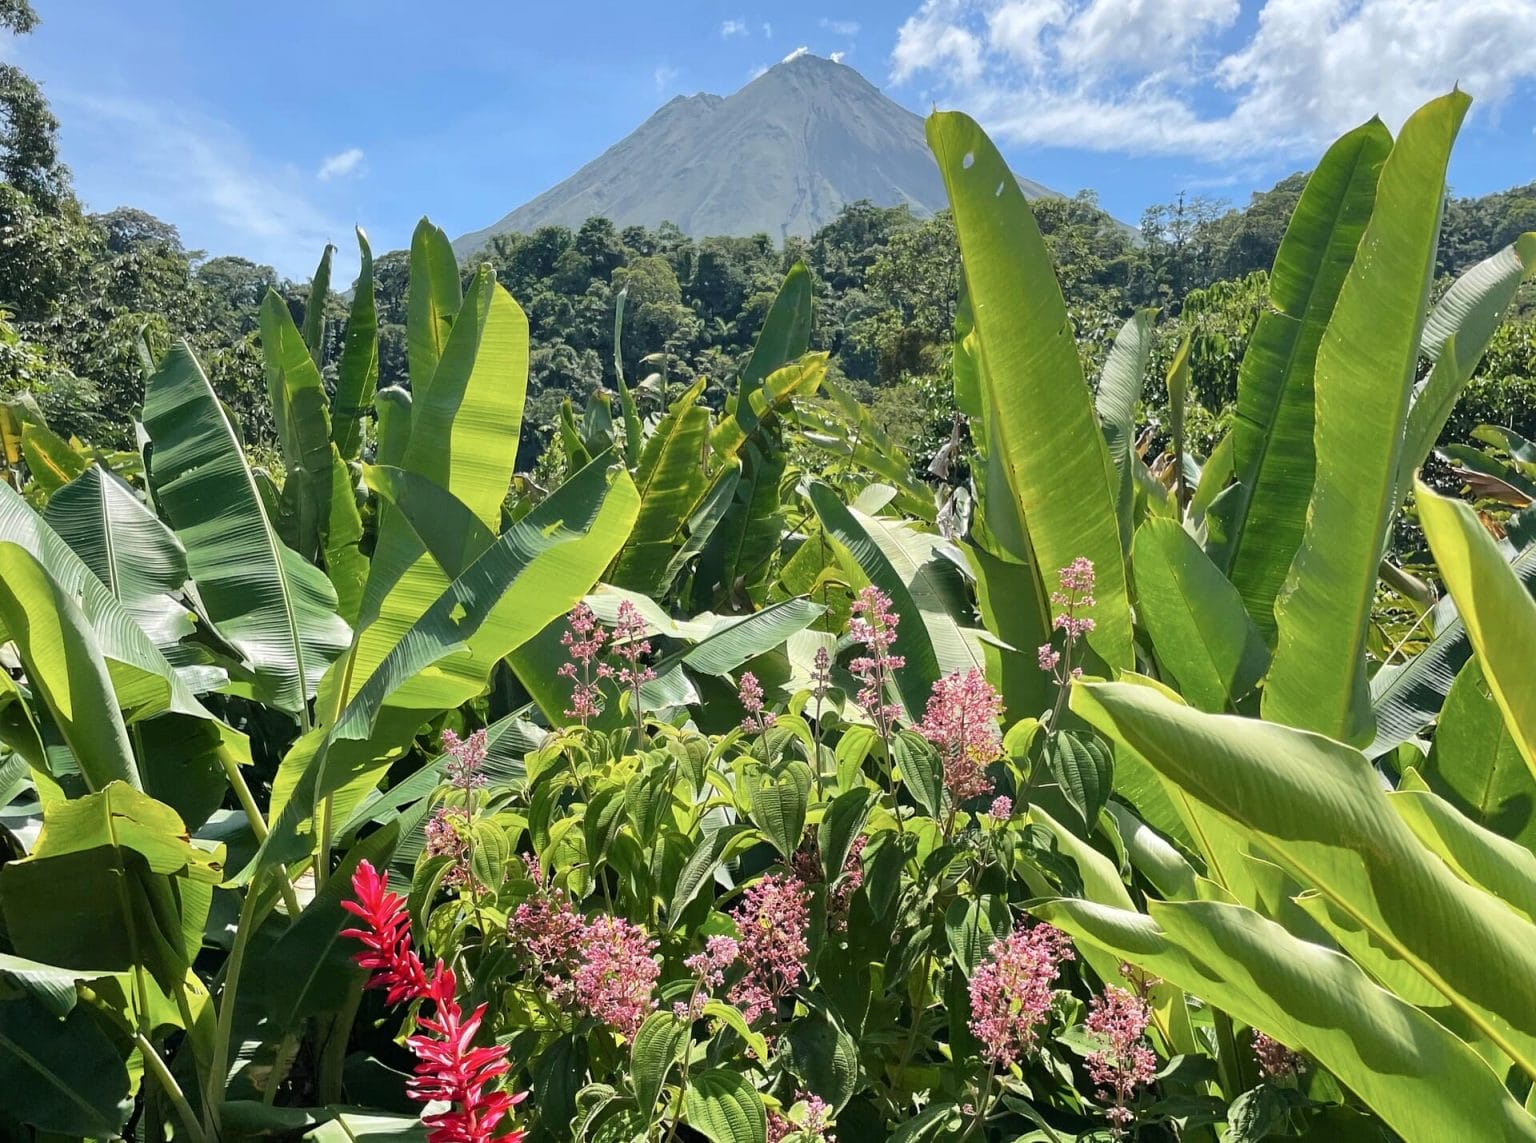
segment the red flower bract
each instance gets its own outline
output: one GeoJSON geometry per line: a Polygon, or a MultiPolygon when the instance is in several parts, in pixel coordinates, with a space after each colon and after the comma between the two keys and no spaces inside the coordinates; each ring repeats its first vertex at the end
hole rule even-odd
{"type": "Polygon", "coordinates": [[[362,920],[362,927],[344,930],[342,935],[359,940],[366,948],[353,959],[371,972],[369,986],[386,988],[388,1002],[430,1001],[434,1008],[433,1016],[417,1015],[417,1023],[425,1032],[408,1037],[407,1043],[419,1061],[407,1090],[411,1098],[423,1102],[445,1101],[449,1108],[423,1116],[430,1143],[520,1143],[526,1133],[520,1129],[497,1132],[497,1126],[527,1094],[487,1089],[509,1071],[505,1046],[471,1047],[486,1012],[483,1004],[466,1020],[456,1000],[456,975],[438,960],[429,976],[411,946],[410,923],[403,897],[388,892],[385,878],[366,860],[360,862],[351,879],[356,900],[344,900],[341,906],[362,920]]]}

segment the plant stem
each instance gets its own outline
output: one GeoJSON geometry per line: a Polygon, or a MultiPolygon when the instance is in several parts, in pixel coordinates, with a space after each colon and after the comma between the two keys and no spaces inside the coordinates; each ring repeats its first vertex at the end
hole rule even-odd
{"type": "Polygon", "coordinates": [[[152,1073],[177,1112],[190,1136],[197,1143],[203,1143],[207,1136],[179,1085],[154,1046],[142,1032],[135,1031],[134,1039],[144,1061],[146,1070],[152,1073]]]}
{"type": "Polygon", "coordinates": [[[993,1080],[995,1075],[995,1065],[990,1065],[982,1088],[978,1090],[977,1101],[977,1111],[966,1130],[956,1143],[963,1143],[971,1137],[984,1122],[991,1109],[994,1098],[993,1080]]]}
{"type": "Polygon", "coordinates": [[[239,980],[247,946],[255,928],[258,908],[258,891],[261,875],[258,871],[246,888],[246,896],[242,905],[234,944],[226,964],[227,968],[224,986],[220,996],[213,1059],[207,1079],[206,1099],[215,1107],[222,1103],[224,1097],[239,980]]]}
{"type": "Polygon", "coordinates": [[[322,1049],[319,1065],[318,1084],[320,1102],[325,1105],[339,1103],[342,1097],[342,1078],[351,1028],[360,1005],[363,987],[359,984],[352,987],[346,1002],[334,1018],[329,1035],[322,1049]]]}
{"type": "MultiPolygon", "coordinates": [[[[224,752],[219,751],[219,760],[242,808],[258,845],[264,843],[269,833],[268,827],[240,770],[238,763],[224,752]]],[[[291,916],[295,917],[302,911],[291,882],[284,871],[279,881],[279,890],[291,916]]]]}

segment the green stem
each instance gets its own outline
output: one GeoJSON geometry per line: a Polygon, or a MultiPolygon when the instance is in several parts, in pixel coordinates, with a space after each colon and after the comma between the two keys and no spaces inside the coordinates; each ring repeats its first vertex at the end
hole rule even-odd
{"type": "Polygon", "coordinates": [[[247,947],[255,928],[258,909],[258,890],[261,874],[257,873],[246,887],[246,896],[243,902],[234,943],[228,960],[224,987],[220,996],[213,1059],[207,1079],[207,1101],[217,1108],[223,1101],[228,1069],[239,980],[247,947]]]}
{"type": "Polygon", "coordinates": [[[153,1045],[142,1032],[135,1031],[134,1039],[144,1061],[146,1070],[153,1074],[166,1096],[175,1108],[189,1135],[197,1143],[204,1143],[207,1135],[177,1082],[153,1045]]]}
{"type": "Polygon", "coordinates": [[[982,1090],[978,1090],[976,1114],[964,1133],[956,1143],[966,1143],[983,1123],[990,1112],[995,1095],[993,1084],[995,1073],[995,1065],[990,1065],[982,1090]]]}
{"type": "Polygon", "coordinates": [[[352,987],[348,998],[341,1011],[337,1013],[332,1024],[330,1033],[323,1047],[319,1065],[318,1081],[320,1102],[324,1105],[338,1104],[342,1098],[342,1078],[351,1028],[359,1008],[363,989],[360,984],[352,987]]]}
{"type": "MultiPolygon", "coordinates": [[[[269,833],[268,827],[240,770],[237,762],[222,749],[219,753],[220,763],[245,815],[258,845],[264,843],[269,833]]],[[[285,871],[279,880],[279,888],[290,916],[295,917],[302,911],[292,884],[285,871]]]]}

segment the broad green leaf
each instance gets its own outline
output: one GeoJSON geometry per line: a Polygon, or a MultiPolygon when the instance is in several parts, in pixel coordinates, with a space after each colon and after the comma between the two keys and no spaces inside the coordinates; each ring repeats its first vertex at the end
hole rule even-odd
{"type": "Polygon", "coordinates": [[[351,643],[351,630],[336,612],[335,590],[323,574],[278,539],[235,434],[205,375],[185,343],[179,341],[167,354],[147,386],[143,421],[153,445],[148,478],[156,503],[186,548],[188,566],[208,614],[223,636],[245,655],[263,693],[278,709],[300,714],[329,664],[351,643]]]}
{"type": "Polygon", "coordinates": [[[1097,571],[1095,628],[1088,643],[1110,667],[1133,665],[1131,626],[1123,553],[1115,508],[1116,473],[1107,447],[1097,425],[1065,303],[1040,231],[1021,189],[997,150],[975,122],[961,113],[935,113],[927,119],[927,134],[946,184],[962,256],[973,322],[988,448],[986,482],[989,519],[1005,551],[1020,563],[1031,560],[1047,578],[1079,556],[1091,559],[1097,571]]]}
{"type": "Polygon", "coordinates": [[[1210,512],[1213,560],[1232,577],[1252,619],[1271,642],[1275,635],[1274,603],[1302,539],[1314,475],[1314,375],[1320,345],[1372,210],[1381,166],[1393,144],[1389,131],[1374,119],[1342,137],[1330,147],[1306,183],[1278,251],[1269,282],[1269,302],[1251,336],[1239,371],[1237,409],[1230,438],[1237,485],[1210,512]]]}
{"type": "Polygon", "coordinates": [[[743,610],[761,594],[761,588],[768,579],[784,533],[784,497],[780,488],[787,469],[787,455],[777,440],[760,435],[740,445],[741,476],[735,480],[733,498],[700,555],[694,578],[694,604],[701,609],[722,600],[733,610],[743,610]]]}
{"type": "Polygon", "coordinates": [[[860,1069],[858,1045],[830,1008],[816,1005],[810,1012],[794,1021],[781,1041],[788,1057],[789,1068],[801,1081],[800,1090],[823,1099],[835,1116],[847,1104],[857,1089],[860,1069]]]}
{"type": "Polygon", "coordinates": [[[628,1079],[639,1109],[647,1118],[652,1116],[667,1075],[678,1062],[683,1046],[689,1042],[690,1028],[670,1012],[658,1011],[650,1014],[636,1033],[630,1048],[630,1065],[628,1079]]]}
{"type": "MultiPolygon", "coordinates": [[[[407,304],[407,337],[408,371],[412,392],[419,392],[431,382],[463,301],[457,261],[446,233],[423,218],[414,230],[410,252],[407,304]]],[[[381,459],[381,464],[394,462],[381,459]]]]}
{"type": "Polygon", "coordinates": [[[1066,799],[1077,812],[1085,830],[1090,830],[1098,820],[1099,813],[1109,796],[1113,783],[1113,765],[1110,751],[1096,737],[1067,731],[1057,735],[1052,742],[1048,760],[1051,772],[1066,799]]]}
{"type": "Polygon", "coordinates": [[[1029,563],[1020,563],[994,553],[977,544],[961,544],[974,578],[977,608],[987,631],[996,638],[981,642],[987,678],[1002,694],[1009,719],[1038,716],[1051,705],[1055,685],[1050,675],[1039,668],[1036,649],[1053,637],[1047,594],[1042,576],[1029,563]]]}
{"type": "Polygon", "coordinates": [[[373,397],[373,406],[377,421],[376,444],[374,459],[376,464],[396,466],[402,464],[409,441],[411,426],[412,400],[410,391],[397,384],[378,388],[373,397]]]}
{"type": "Polygon", "coordinates": [[[81,609],[28,551],[12,542],[0,543],[0,619],[14,642],[33,690],[39,695],[74,756],[90,790],[100,790],[119,780],[141,789],[142,782],[99,644],[81,609]]]}
{"type": "Polygon", "coordinates": [[[804,831],[813,777],[810,767],[798,760],[791,760],[776,772],[765,772],[751,791],[752,821],[787,861],[791,861],[798,848],[804,831]]]}
{"type": "Polygon", "coordinates": [[[0,980],[28,995],[52,1015],[62,1020],[76,1004],[78,983],[89,983],[115,974],[110,970],[88,970],[66,969],[30,960],[7,953],[0,953],[0,980]]]}
{"type": "Polygon", "coordinates": [[[1459,91],[1431,102],[1410,117],[1381,169],[1374,209],[1318,350],[1315,375],[1315,444],[1317,470],[1304,536],[1275,611],[1278,631],[1274,662],[1263,692],[1264,717],[1364,745],[1374,736],[1365,651],[1379,565],[1402,490],[1397,482],[1410,394],[1434,267],[1449,152],[1470,99],[1459,91]]]}
{"type": "Polygon", "coordinates": [[[50,495],[81,474],[89,466],[89,459],[65,440],[40,423],[24,423],[21,430],[21,442],[22,452],[31,476],[41,490],[50,495]]]}
{"type": "Polygon", "coordinates": [[[456,497],[424,475],[391,466],[371,465],[364,468],[364,484],[398,512],[446,576],[456,577],[495,542],[495,534],[456,497]]]}
{"type": "Polygon", "coordinates": [[[1406,438],[1399,468],[1398,487],[1406,493],[1416,471],[1429,456],[1458,399],[1478,365],[1498,325],[1523,282],[1536,270],[1536,233],[1527,233],[1494,255],[1464,272],[1443,296],[1428,317],[1422,336],[1422,352],[1435,363],[1429,375],[1415,393],[1406,428],[1406,438]]]}
{"type": "Polygon", "coordinates": [[[1482,888],[1529,920],[1536,920],[1536,856],[1530,848],[1476,825],[1449,802],[1426,790],[1401,788],[1388,796],[1392,806],[1425,845],[1438,854],[1458,876],[1469,884],[1482,888]]]}
{"type": "Polygon", "coordinates": [[[944,915],[944,930],[949,947],[964,975],[969,978],[994,943],[1007,935],[1011,920],[1006,901],[990,894],[979,897],[961,897],[951,902],[944,915]]]}
{"type": "Polygon", "coordinates": [[[914,730],[898,730],[891,740],[891,760],[898,772],[902,784],[930,819],[943,820],[945,795],[942,760],[932,745],[914,730]]]}
{"type": "Polygon", "coordinates": [[[810,343],[812,315],[811,275],[803,262],[797,261],[786,276],[765,319],[752,353],[739,379],[737,389],[728,406],[727,413],[712,435],[712,443],[717,454],[723,457],[735,454],[741,442],[756,433],[761,420],[761,408],[754,405],[754,397],[760,396],[770,375],[806,354],[810,343]]]}
{"type": "Polygon", "coordinates": [[[1486,681],[1502,713],[1509,732],[1527,767],[1536,775],[1536,674],[1531,671],[1531,648],[1536,646],[1536,605],[1471,508],[1464,503],[1439,496],[1420,483],[1415,494],[1421,523],[1440,571],[1470,637],[1486,681]]]}
{"type": "MultiPolygon", "coordinates": [[[[520,429],[527,380],[528,329],[526,316],[486,268],[481,268],[464,299],[431,381],[413,387],[410,437],[398,466],[428,479],[461,501],[488,530],[497,528],[515,460],[514,442],[520,429]]],[[[417,535],[393,508],[382,511],[378,538],[360,616],[361,630],[351,675],[359,682],[368,676],[403,635],[446,589],[451,577],[430,557],[417,535]]]]}
{"type": "Polygon", "coordinates": [[[330,412],[332,439],[343,462],[351,462],[359,456],[364,437],[363,422],[377,386],[378,374],[377,318],[371,249],[366,235],[360,227],[355,229],[362,263],[355,287],[330,412]]]}
{"type": "Polygon", "coordinates": [[[357,621],[370,568],[370,558],[361,550],[365,535],[353,470],[342,459],[334,444],[330,446],[328,501],[325,507],[322,556],[326,572],[337,594],[339,614],[350,624],[357,621]]]}
{"type": "Polygon", "coordinates": [[[12,489],[0,481],[0,542],[13,542],[26,550],[46,568],[50,577],[74,599],[92,627],[112,681],[117,701],[130,723],[168,709],[201,717],[210,717],[145,632],[81,557],[12,489]]]}
{"type": "Polygon", "coordinates": [[[670,591],[674,582],[690,560],[702,553],[722,520],[735,503],[735,492],[741,478],[742,468],[740,460],[733,458],[730,462],[718,470],[687,522],[687,537],[672,555],[659,581],[657,595],[663,595],[670,591]]]}
{"type": "Polygon", "coordinates": [[[1179,690],[1194,706],[1213,712],[1225,711],[1250,692],[1264,674],[1269,654],[1237,591],[1182,526],[1170,519],[1149,518],[1136,530],[1132,561],[1140,617],[1151,635],[1157,660],[1177,681],[1179,690]]]}
{"type": "Polygon", "coordinates": [[[903,512],[930,522],[936,517],[933,491],[913,475],[913,460],[895,444],[875,420],[869,409],[844,388],[830,380],[825,380],[819,389],[828,401],[798,401],[787,414],[801,429],[802,439],[826,453],[849,461],[854,468],[875,474],[896,488],[896,505],[903,512]]]}
{"type": "Polygon", "coordinates": [[[1074,686],[1072,708],[1097,728],[1130,746],[1161,774],[1291,874],[1352,926],[1329,929],[1348,952],[1367,966],[1375,959],[1414,973],[1523,1069],[1536,1073],[1536,994],[1520,982],[1536,974],[1536,926],[1514,915],[1488,895],[1467,886],[1421,844],[1389,804],[1376,773],[1356,750],[1317,735],[1266,722],[1201,713],[1170,701],[1152,689],[1118,682],[1074,686]]]}
{"type": "Polygon", "coordinates": [[[325,317],[325,304],[329,296],[333,257],[336,247],[327,242],[311,282],[311,287],[305,309],[303,340],[317,369],[324,368],[325,317]]]}
{"type": "Polygon", "coordinates": [[[193,615],[174,596],[184,591],[188,578],[186,554],[178,539],[120,478],[96,464],[51,496],[42,516],[118,601],[162,653],[195,629],[193,615]]]}
{"type": "Polygon", "coordinates": [[[327,397],[317,363],[293,321],[285,299],[270,287],[260,309],[260,328],[268,398],[286,471],[282,504],[292,544],[308,559],[316,559],[321,548],[325,511],[330,501],[330,428],[327,397]]]}
{"type": "Polygon", "coordinates": [[[707,831],[701,835],[676,880],[666,912],[669,927],[675,927],[681,915],[713,877],[716,870],[732,851],[752,843],[756,836],[744,825],[734,824],[707,831]]]}
{"type": "Polygon", "coordinates": [[[606,578],[615,585],[653,594],[658,592],[660,582],[681,538],[681,533],[709,489],[710,477],[707,465],[710,410],[697,403],[705,385],[702,379],[676,400],[645,442],[634,477],[642,501],[634,532],[606,578]]]}
{"type": "Polygon", "coordinates": [[[1335,951],[1298,939],[1285,929],[1240,906],[1210,901],[1148,904],[1149,916],[1088,901],[1060,900],[1036,908],[1037,915],[1082,941],[1132,963],[1317,1060],[1405,1138],[1536,1140],[1536,1122],[1508,1095],[1499,1079],[1470,1048],[1427,1015],[1374,984],[1357,965],[1335,951]]]}
{"type": "Polygon", "coordinates": [[[1117,474],[1115,499],[1123,547],[1129,551],[1133,526],[1134,491],[1135,487],[1133,467],[1139,460],[1135,453],[1135,413],[1140,400],[1153,343],[1153,327],[1157,312],[1154,308],[1137,311],[1120,329],[1106,359],[1095,400],[1095,406],[1117,474]]]}
{"type": "Polygon", "coordinates": [[[1450,689],[1434,735],[1433,746],[1420,774],[1429,787],[1477,824],[1498,834],[1536,847],[1536,780],[1527,766],[1475,658],[1462,667],[1450,689]]]}
{"type": "Polygon", "coordinates": [[[828,804],[817,831],[818,848],[821,856],[823,875],[829,886],[841,876],[851,847],[862,829],[870,811],[872,794],[867,787],[859,787],[842,792],[828,804]]]}
{"type": "Polygon", "coordinates": [[[624,423],[624,455],[626,465],[632,468],[639,463],[643,433],[641,419],[631,390],[624,377],[621,348],[622,340],[623,317],[628,295],[627,283],[615,296],[615,310],[613,334],[613,367],[620,398],[624,423]]]}
{"type": "Polygon", "coordinates": [[[38,1130],[76,1138],[118,1138],[134,1105],[130,1095],[130,1078],[123,1057],[100,1022],[82,1007],[73,1010],[62,1021],[30,998],[0,1002],[0,1091],[5,1091],[4,1110],[10,1116],[38,1130]]]}
{"type": "Polygon", "coordinates": [[[684,1114],[688,1124],[713,1143],[766,1143],[766,1113],[760,1097],[745,1077],[737,1071],[717,1067],[692,1077],[687,1095],[684,1114]]]}

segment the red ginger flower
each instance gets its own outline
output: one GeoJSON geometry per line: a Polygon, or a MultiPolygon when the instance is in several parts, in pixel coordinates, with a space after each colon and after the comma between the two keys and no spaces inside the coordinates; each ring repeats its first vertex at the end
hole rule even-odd
{"type": "Polygon", "coordinates": [[[424,1031],[406,1039],[418,1061],[407,1093],[420,1102],[446,1101],[448,1108],[423,1116],[429,1143],[521,1143],[526,1133],[520,1129],[497,1132],[496,1127],[527,1094],[486,1089],[509,1071],[506,1046],[471,1047],[487,1008],[483,1004],[466,1020],[456,1000],[456,976],[438,960],[429,977],[411,946],[410,923],[403,897],[387,891],[385,878],[366,860],[360,862],[351,879],[356,900],[344,900],[341,906],[361,919],[364,927],[345,930],[341,935],[360,940],[366,948],[353,959],[372,973],[369,986],[386,988],[388,1003],[431,1001],[435,1010],[433,1016],[417,1015],[417,1023],[424,1031]]]}

